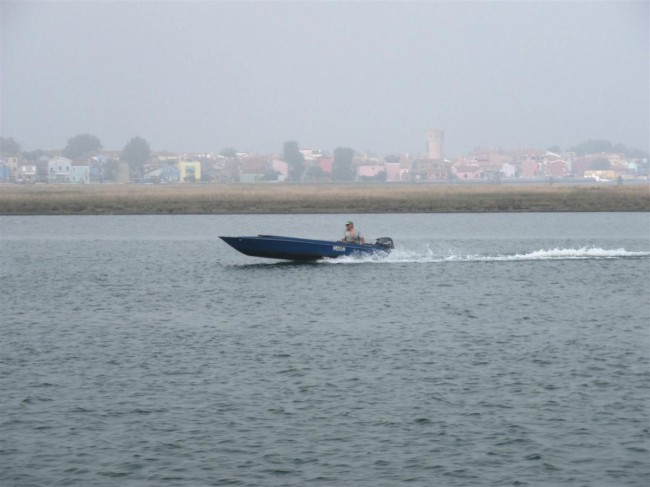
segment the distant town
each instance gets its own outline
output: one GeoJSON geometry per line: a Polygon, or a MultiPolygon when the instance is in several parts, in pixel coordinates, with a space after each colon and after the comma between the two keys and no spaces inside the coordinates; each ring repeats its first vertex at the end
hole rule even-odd
{"type": "Polygon", "coordinates": [[[317,148],[303,148],[296,141],[285,142],[282,154],[260,155],[228,148],[219,152],[177,153],[166,151],[150,151],[147,141],[136,136],[121,150],[103,150],[97,137],[85,134],[71,138],[63,150],[20,151],[20,145],[10,138],[1,138],[0,183],[29,184],[41,183],[56,184],[91,184],[114,183],[168,184],[355,181],[359,182],[474,182],[478,183],[587,181],[624,183],[649,181],[650,172],[647,153],[601,140],[590,140],[565,152],[557,148],[541,149],[537,148],[512,150],[498,149],[476,149],[467,154],[450,159],[444,156],[444,131],[430,128],[425,135],[424,154],[392,154],[381,156],[370,153],[360,153],[348,148],[338,148],[331,154],[317,148]]]}

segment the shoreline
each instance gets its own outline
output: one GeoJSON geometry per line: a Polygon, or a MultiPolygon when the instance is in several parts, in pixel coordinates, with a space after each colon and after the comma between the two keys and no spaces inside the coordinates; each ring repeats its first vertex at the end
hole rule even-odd
{"type": "Polygon", "coordinates": [[[370,184],[366,183],[332,184],[226,184],[132,185],[104,184],[98,185],[0,185],[0,215],[145,215],[168,214],[282,214],[355,213],[473,213],[508,212],[650,212],[650,188],[649,184],[617,185],[583,184],[579,185],[547,184],[514,185],[494,184],[481,185],[401,183],[370,184]]]}

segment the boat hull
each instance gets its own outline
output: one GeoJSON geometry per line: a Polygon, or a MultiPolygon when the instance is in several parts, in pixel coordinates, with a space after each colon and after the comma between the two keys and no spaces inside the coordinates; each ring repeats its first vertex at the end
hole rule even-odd
{"type": "Polygon", "coordinates": [[[287,260],[312,261],[327,258],[335,258],[352,255],[367,255],[391,251],[387,245],[371,244],[360,244],[279,236],[263,235],[258,236],[220,237],[225,243],[242,253],[249,256],[287,260]]]}

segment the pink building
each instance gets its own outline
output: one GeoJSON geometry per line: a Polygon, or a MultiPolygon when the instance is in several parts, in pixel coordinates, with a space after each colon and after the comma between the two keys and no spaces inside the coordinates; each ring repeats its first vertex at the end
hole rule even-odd
{"type": "Polygon", "coordinates": [[[588,164],[589,162],[587,158],[582,157],[574,160],[572,166],[572,175],[580,178],[584,177],[585,172],[588,168],[588,164]]]}
{"type": "Polygon", "coordinates": [[[547,163],[546,166],[546,176],[555,177],[566,177],[569,173],[568,166],[566,162],[558,159],[547,163]]]}
{"type": "Polygon", "coordinates": [[[280,175],[280,180],[283,181],[287,179],[288,175],[288,165],[286,162],[279,160],[273,160],[271,164],[272,168],[272,170],[276,171],[281,174],[280,175]]]}
{"type": "Polygon", "coordinates": [[[478,164],[462,164],[457,166],[452,167],[452,170],[458,179],[479,179],[481,176],[481,172],[480,168],[478,164]]]}
{"type": "Polygon", "coordinates": [[[265,174],[268,168],[268,161],[266,158],[258,157],[251,157],[244,159],[240,160],[240,169],[242,174],[265,174]]]}
{"type": "Polygon", "coordinates": [[[527,159],[521,162],[521,178],[528,179],[532,178],[536,178],[540,176],[540,167],[538,161],[527,159]]]}
{"type": "Polygon", "coordinates": [[[387,177],[387,181],[392,182],[397,182],[401,181],[402,177],[402,173],[401,166],[399,162],[386,162],[384,165],[387,177]]]}
{"type": "Polygon", "coordinates": [[[384,165],[362,165],[357,167],[356,174],[357,178],[361,179],[366,178],[372,178],[376,177],[381,173],[386,171],[384,165]]]}
{"type": "Polygon", "coordinates": [[[324,156],[317,159],[318,168],[319,167],[322,169],[324,173],[330,176],[332,175],[333,158],[324,156]]]}

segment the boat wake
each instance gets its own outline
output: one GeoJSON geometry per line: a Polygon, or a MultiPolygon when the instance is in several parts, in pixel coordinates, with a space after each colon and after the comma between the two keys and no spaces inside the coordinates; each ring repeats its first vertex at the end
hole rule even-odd
{"type": "Polygon", "coordinates": [[[562,260],[617,259],[650,257],[650,252],[644,251],[628,251],[622,248],[616,249],[605,249],[594,247],[584,247],[575,249],[565,249],[559,248],[543,250],[538,250],[521,253],[492,255],[470,254],[464,254],[451,250],[445,255],[435,252],[428,248],[423,251],[414,251],[406,249],[395,249],[389,254],[379,254],[367,256],[348,256],[330,260],[326,259],[318,262],[330,264],[386,263],[430,263],[453,262],[496,262],[531,261],[562,260]]]}

